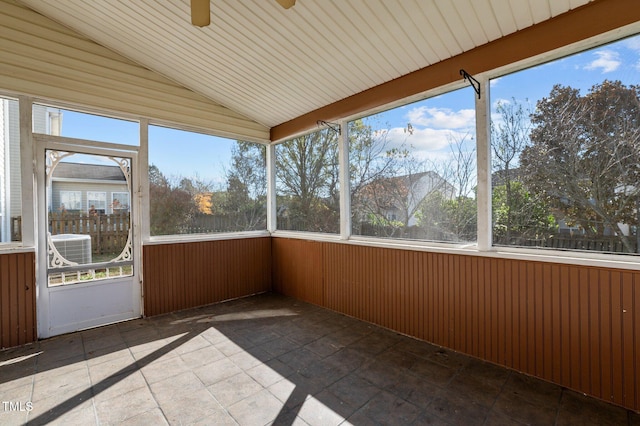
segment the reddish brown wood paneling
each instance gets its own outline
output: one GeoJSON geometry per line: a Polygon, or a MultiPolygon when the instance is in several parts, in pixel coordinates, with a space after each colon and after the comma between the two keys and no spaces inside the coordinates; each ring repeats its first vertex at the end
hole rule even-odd
{"type": "Polygon", "coordinates": [[[347,244],[273,238],[274,288],[279,291],[379,325],[542,378],[634,410],[640,409],[640,272],[560,264],[367,247],[347,244]]]}
{"type": "Polygon", "coordinates": [[[35,253],[15,253],[13,254],[0,254],[0,348],[12,347],[32,342],[37,339],[36,329],[35,286],[35,253]]]}
{"type": "Polygon", "coordinates": [[[298,299],[319,305],[323,305],[323,277],[322,273],[323,257],[323,246],[320,242],[292,239],[273,239],[273,266],[275,275],[281,279],[274,281],[274,289],[280,293],[289,295],[298,299]],[[297,286],[297,282],[305,282],[305,286],[297,286]]]}
{"type": "Polygon", "coordinates": [[[271,238],[252,238],[251,239],[227,240],[172,244],[148,245],[143,247],[143,283],[145,316],[150,316],[203,305],[271,290],[271,238]]]}

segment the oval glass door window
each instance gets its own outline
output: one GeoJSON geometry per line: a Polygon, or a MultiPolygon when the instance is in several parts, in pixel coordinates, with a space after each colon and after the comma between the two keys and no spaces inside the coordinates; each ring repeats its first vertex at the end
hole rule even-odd
{"type": "Polygon", "coordinates": [[[46,150],[46,192],[47,216],[48,286],[55,286],[128,276],[133,275],[131,212],[131,158],[115,157],[51,150],[46,150]]]}

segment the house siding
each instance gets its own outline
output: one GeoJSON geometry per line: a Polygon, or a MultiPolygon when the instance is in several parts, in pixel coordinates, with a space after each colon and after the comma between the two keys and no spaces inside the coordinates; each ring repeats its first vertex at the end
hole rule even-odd
{"type": "Polygon", "coordinates": [[[0,0],[0,87],[7,90],[65,102],[160,120],[164,122],[197,127],[201,129],[252,139],[269,140],[269,129],[204,97],[184,88],[39,14],[13,1],[0,0]]]}
{"type": "Polygon", "coordinates": [[[107,208],[105,213],[112,213],[110,206],[113,192],[129,192],[126,184],[118,183],[100,183],[78,182],[58,182],[54,181],[52,187],[51,207],[53,212],[58,212],[61,210],[60,191],[81,191],[81,212],[88,213],[89,208],[87,196],[87,192],[91,191],[98,192],[105,192],[107,208]]]}

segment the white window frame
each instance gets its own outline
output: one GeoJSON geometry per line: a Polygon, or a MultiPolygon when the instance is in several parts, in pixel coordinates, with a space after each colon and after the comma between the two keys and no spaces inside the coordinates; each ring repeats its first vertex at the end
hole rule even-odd
{"type": "MultiPolygon", "coordinates": [[[[338,176],[340,197],[338,225],[338,230],[334,233],[319,231],[302,231],[277,229],[277,199],[278,195],[277,188],[277,151],[276,153],[277,145],[323,130],[324,129],[315,129],[307,131],[270,145],[270,150],[267,151],[267,177],[268,195],[271,190],[271,198],[268,202],[268,213],[273,209],[271,222],[268,214],[268,228],[272,234],[276,232],[286,235],[288,233],[301,234],[313,239],[325,240],[348,239],[350,234],[343,229],[345,217],[351,214],[343,209],[344,197],[350,198],[350,193],[343,190],[344,171],[342,170],[345,158],[347,162],[346,170],[348,175],[348,138],[344,137],[344,131],[348,122],[344,120],[339,120],[337,125],[341,128],[337,136],[338,160],[338,176]],[[343,193],[349,194],[343,196],[343,193]],[[346,144],[346,148],[342,145],[346,144]]],[[[346,189],[350,190],[347,177],[346,189]]]]}
{"type": "Polygon", "coordinates": [[[140,152],[139,156],[140,166],[140,175],[138,179],[143,197],[140,204],[141,214],[143,218],[141,227],[142,241],[144,245],[157,245],[170,243],[193,242],[235,239],[256,238],[270,236],[271,220],[275,220],[275,216],[271,212],[274,204],[271,200],[275,198],[271,188],[271,169],[269,157],[275,155],[270,151],[274,148],[270,141],[238,135],[213,132],[207,129],[202,129],[171,122],[170,123],[158,120],[152,120],[140,118],[140,152]],[[262,230],[197,234],[151,235],[150,228],[149,172],[149,126],[159,126],[181,131],[198,133],[204,135],[260,144],[266,146],[267,202],[267,224],[266,229],[262,230]]]}
{"type": "Polygon", "coordinates": [[[87,198],[87,202],[86,204],[87,208],[87,212],[91,209],[91,205],[93,205],[96,210],[104,210],[104,214],[108,213],[107,194],[107,192],[103,191],[87,191],[86,194],[87,198]],[[94,194],[100,194],[104,195],[104,208],[98,207],[95,202],[97,198],[95,198],[94,194]]]}
{"type": "Polygon", "coordinates": [[[130,206],[131,202],[130,197],[130,193],[121,191],[111,192],[111,202],[109,205],[110,213],[114,213],[114,200],[118,199],[119,203],[122,205],[126,205],[126,210],[130,212],[130,206]],[[126,196],[127,202],[126,204],[122,204],[121,200],[119,199],[125,198],[126,196]]]}
{"type": "MultiPolygon", "coordinates": [[[[562,58],[630,36],[640,33],[640,23],[616,30],[535,57],[473,76],[480,82],[481,97],[476,97],[476,139],[478,184],[477,197],[478,230],[476,243],[465,245],[396,239],[382,239],[373,237],[352,235],[350,226],[346,226],[350,218],[349,196],[345,195],[341,203],[341,233],[338,237],[328,234],[321,234],[283,230],[273,230],[272,235],[276,237],[342,242],[347,244],[360,245],[409,250],[436,252],[507,259],[537,261],[585,266],[597,266],[635,270],[640,270],[640,256],[594,252],[570,251],[516,247],[493,246],[492,242],[490,124],[491,109],[490,96],[490,80],[524,69],[562,58]]],[[[443,94],[462,87],[469,83],[452,83],[391,104],[334,121],[343,128],[342,135],[347,135],[345,130],[349,121],[366,117],[380,111],[409,104],[416,101],[443,94]]],[[[340,171],[343,175],[348,168],[348,156],[341,155],[340,171]]],[[[347,152],[346,142],[342,140],[340,148],[347,152]]],[[[274,168],[275,159],[271,158],[268,167],[274,168]]],[[[341,183],[349,179],[341,176],[341,183]]],[[[273,144],[285,142],[281,139],[273,144]]]]}
{"type": "Polygon", "coordinates": [[[62,190],[59,192],[60,196],[60,205],[64,204],[66,210],[82,210],[82,191],[72,190],[62,190]],[[64,195],[68,195],[66,194],[74,194],[78,196],[76,201],[77,201],[77,208],[75,207],[72,208],[65,199],[64,195]]]}

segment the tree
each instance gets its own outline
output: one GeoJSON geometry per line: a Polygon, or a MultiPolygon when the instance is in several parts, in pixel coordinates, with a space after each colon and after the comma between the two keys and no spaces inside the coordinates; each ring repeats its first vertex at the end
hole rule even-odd
{"type": "MultiPolygon", "coordinates": [[[[530,123],[529,118],[531,110],[514,99],[510,102],[498,101],[496,108],[498,119],[491,121],[492,168],[494,173],[494,180],[497,185],[503,186],[501,196],[497,198],[498,205],[493,205],[494,217],[499,214],[500,218],[499,231],[494,225],[494,236],[499,236],[499,241],[507,244],[511,241],[514,230],[518,228],[521,232],[526,230],[523,222],[518,222],[519,219],[527,219],[522,214],[521,210],[529,207],[522,202],[526,200],[532,200],[531,197],[522,197],[521,192],[524,188],[518,188],[519,193],[514,193],[512,189],[513,183],[520,180],[517,168],[520,155],[525,148],[530,142],[530,123]]],[[[516,235],[520,235],[516,230],[516,235]]]]}
{"type": "Polygon", "coordinates": [[[521,181],[511,181],[509,191],[506,184],[495,186],[492,193],[493,217],[493,239],[495,243],[503,245],[513,244],[524,245],[526,240],[539,240],[541,244],[557,231],[556,221],[546,204],[528,192],[521,181]]]}
{"type": "Polygon", "coordinates": [[[351,200],[352,206],[358,206],[363,189],[371,183],[381,179],[396,175],[395,161],[398,153],[401,149],[391,147],[388,130],[373,130],[372,124],[367,124],[364,120],[360,119],[349,123],[349,149],[351,200]]]}
{"type": "Polygon", "coordinates": [[[195,212],[195,206],[191,194],[177,185],[173,185],[153,163],[149,168],[150,218],[150,229],[151,235],[163,235],[174,234],[183,232],[184,227],[188,225],[192,216],[195,212]]]}
{"type": "Polygon", "coordinates": [[[235,225],[235,230],[253,230],[266,228],[266,191],[267,187],[266,176],[266,149],[264,145],[249,142],[237,141],[237,145],[232,150],[231,167],[226,173],[226,190],[225,213],[230,215],[235,225]]]}
{"type": "Polygon", "coordinates": [[[579,90],[558,85],[554,86],[549,96],[540,100],[532,117],[531,145],[520,154],[524,179],[531,191],[541,195],[555,208],[566,216],[568,221],[582,228],[587,235],[604,236],[606,231],[617,235],[628,251],[636,251],[620,224],[637,224],[640,192],[640,91],[638,86],[625,86],[620,81],[605,81],[601,84],[594,85],[586,95],[581,96],[579,90]]]}
{"type": "Polygon", "coordinates": [[[276,152],[276,166],[277,186],[280,207],[285,207],[284,213],[281,217],[289,222],[288,229],[327,232],[339,232],[339,202],[337,164],[338,149],[337,134],[331,129],[325,129],[295,138],[278,145],[276,152]]]}

